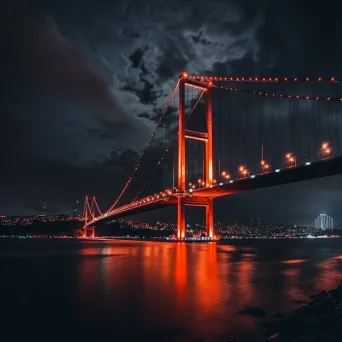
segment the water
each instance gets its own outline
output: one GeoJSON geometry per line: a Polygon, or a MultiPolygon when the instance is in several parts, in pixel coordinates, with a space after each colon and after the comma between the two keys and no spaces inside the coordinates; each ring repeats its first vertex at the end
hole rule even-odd
{"type": "Polygon", "coordinates": [[[336,286],[342,277],[342,240],[302,240],[236,241],[225,244],[185,244],[150,242],[121,241],[91,242],[60,240],[0,240],[0,341],[40,340],[49,341],[128,341],[132,340],[163,341],[226,341],[233,336],[239,341],[254,341],[261,340],[260,324],[264,319],[240,315],[236,312],[248,306],[261,307],[270,313],[291,310],[300,306],[298,301],[305,300],[313,293],[336,286]]]}

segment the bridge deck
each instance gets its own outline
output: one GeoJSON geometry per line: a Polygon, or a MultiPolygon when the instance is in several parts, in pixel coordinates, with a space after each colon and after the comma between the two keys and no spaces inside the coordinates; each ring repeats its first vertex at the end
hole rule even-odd
{"type": "Polygon", "coordinates": [[[255,177],[250,175],[248,178],[233,181],[233,183],[223,183],[216,185],[211,188],[204,188],[195,190],[191,193],[195,197],[212,197],[214,198],[239,193],[244,191],[248,191],[291,183],[319,178],[336,175],[342,173],[342,157],[341,157],[312,162],[308,165],[304,165],[280,170],[278,172],[274,171],[266,174],[255,175],[255,177]]]}
{"type": "MultiPolygon", "coordinates": [[[[338,157],[309,163],[291,168],[275,170],[266,174],[251,175],[247,178],[221,183],[214,186],[193,190],[185,200],[186,205],[194,205],[200,206],[206,204],[206,198],[215,198],[268,187],[276,186],[335,175],[342,174],[342,157],[338,157]]],[[[88,223],[93,224],[99,221],[119,218],[153,210],[177,204],[177,198],[175,194],[163,199],[127,208],[117,209],[112,213],[105,214],[88,223]]]]}

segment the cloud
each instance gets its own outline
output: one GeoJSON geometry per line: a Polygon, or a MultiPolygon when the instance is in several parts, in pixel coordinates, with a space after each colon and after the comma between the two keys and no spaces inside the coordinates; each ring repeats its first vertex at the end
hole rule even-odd
{"type": "MultiPolygon", "coordinates": [[[[101,197],[113,196],[124,182],[124,172],[118,171],[127,166],[120,156],[127,148],[140,154],[154,128],[157,115],[161,113],[174,86],[179,72],[185,69],[191,73],[244,74],[322,74],[338,75],[342,69],[339,60],[341,52],[339,9],[342,5],[336,0],[331,8],[320,0],[308,6],[296,0],[279,1],[261,0],[171,1],[139,0],[83,2],[61,0],[57,2],[47,1],[10,1],[1,13],[0,36],[5,53],[0,55],[1,87],[6,90],[2,93],[0,137],[0,155],[11,170],[35,168],[37,175],[53,175],[53,184],[59,184],[61,197],[54,202],[63,203],[63,192],[68,199],[70,186],[76,189],[69,194],[80,194],[89,184],[90,179],[104,185],[93,190],[101,197]]],[[[41,178],[25,175],[20,186],[30,192],[41,178]],[[32,189],[26,188],[23,184],[31,184],[32,189]]],[[[48,182],[45,191],[42,186],[36,199],[52,192],[48,182]]],[[[12,189],[21,189],[11,181],[12,189]]]]}

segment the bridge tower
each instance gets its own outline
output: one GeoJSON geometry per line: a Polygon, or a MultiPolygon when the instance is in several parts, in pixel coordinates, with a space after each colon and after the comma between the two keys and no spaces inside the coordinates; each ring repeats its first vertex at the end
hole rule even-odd
{"type": "Polygon", "coordinates": [[[205,143],[205,181],[207,186],[213,185],[213,133],[212,110],[212,82],[208,82],[205,87],[203,84],[196,84],[196,82],[188,80],[186,72],[180,75],[179,86],[178,124],[178,189],[181,195],[177,198],[177,239],[181,240],[185,239],[186,233],[185,206],[204,206],[206,210],[206,231],[209,238],[214,238],[214,225],[213,198],[209,197],[200,202],[192,201],[186,194],[186,139],[198,140],[205,143]],[[185,104],[185,86],[199,88],[205,90],[206,96],[206,123],[207,131],[203,132],[191,131],[186,129],[185,104]]]}
{"type": "Polygon", "coordinates": [[[83,215],[84,219],[84,225],[82,229],[82,237],[86,238],[87,237],[94,238],[95,236],[95,226],[91,226],[89,225],[89,221],[90,221],[96,217],[96,208],[98,208],[97,201],[96,203],[96,198],[94,197],[91,198],[91,204],[89,204],[89,199],[87,195],[85,198],[85,202],[83,215]]]}

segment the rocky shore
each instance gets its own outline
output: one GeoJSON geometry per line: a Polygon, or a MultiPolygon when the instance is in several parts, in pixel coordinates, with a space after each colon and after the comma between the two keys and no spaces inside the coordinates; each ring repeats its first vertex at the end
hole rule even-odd
{"type": "Polygon", "coordinates": [[[329,291],[322,291],[310,297],[312,300],[305,305],[283,317],[279,314],[274,314],[274,320],[262,324],[268,341],[281,342],[329,342],[342,341],[342,280],[338,287],[329,291]]]}

